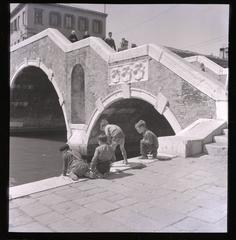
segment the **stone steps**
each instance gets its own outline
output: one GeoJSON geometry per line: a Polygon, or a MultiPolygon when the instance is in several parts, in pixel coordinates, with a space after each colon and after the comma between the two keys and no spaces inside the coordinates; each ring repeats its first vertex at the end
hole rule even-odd
{"type": "Polygon", "coordinates": [[[228,141],[228,139],[226,135],[221,135],[219,136],[214,136],[213,138],[214,142],[219,143],[223,143],[221,144],[227,145],[228,141]]]}
{"type": "Polygon", "coordinates": [[[223,156],[227,155],[228,151],[228,129],[223,129],[223,135],[218,135],[213,137],[213,143],[205,144],[203,148],[204,153],[215,156],[223,156]]]}

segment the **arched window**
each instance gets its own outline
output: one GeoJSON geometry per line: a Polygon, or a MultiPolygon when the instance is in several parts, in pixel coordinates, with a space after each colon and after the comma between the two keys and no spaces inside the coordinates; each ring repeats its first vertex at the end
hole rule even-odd
{"type": "Polygon", "coordinates": [[[71,82],[71,122],[74,124],[80,124],[85,123],[85,91],[84,76],[84,72],[83,68],[80,64],[76,64],[78,65],[75,65],[72,71],[71,82]]]}

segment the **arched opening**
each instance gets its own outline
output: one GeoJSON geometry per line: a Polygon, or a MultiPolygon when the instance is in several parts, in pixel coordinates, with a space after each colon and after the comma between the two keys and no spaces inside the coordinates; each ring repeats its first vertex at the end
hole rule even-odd
{"type": "Polygon", "coordinates": [[[71,80],[71,120],[73,124],[81,124],[85,122],[85,92],[84,75],[84,71],[81,65],[80,64],[76,64],[78,65],[75,65],[72,71],[71,80]]]}
{"type": "MultiPolygon", "coordinates": [[[[175,133],[171,126],[164,116],[158,113],[154,106],[147,102],[140,99],[133,98],[129,99],[125,99],[119,100],[113,103],[105,109],[96,122],[90,134],[88,145],[88,154],[91,158],[97,145],[97,137],[101,132],[99,126],[101,119],[106,118],[110,123],[119,125],[123,130],[126,136],[126,143],[125,145],[128,157],[134,157],[139,155],[139,142],[142,136],[137,133],[134,126],[136,122],[137,122],[141,119],[145,120],[147,124],[149,129],[153,131],[157,136],[166,136],[175,135],[175,133]]],[[[122,157],[119,149],[116,149],[117,159],[121,159],[122,157]]]]}
{"type": "Polygon", "coordinates": [[[66,126],[63,112],[59,102],[58,96],[53,85],[49,80],[47,75],[40,68],[33,66],[28,66],[21,71],[16,77],[11,85],[10,98],[10,177],[16,182],[10,183],[14,185],[18,185],[23,183],[30,182],[53,176],[60,174],[62,165],[61,155],[58,149],[66,140],[66,126]]]}

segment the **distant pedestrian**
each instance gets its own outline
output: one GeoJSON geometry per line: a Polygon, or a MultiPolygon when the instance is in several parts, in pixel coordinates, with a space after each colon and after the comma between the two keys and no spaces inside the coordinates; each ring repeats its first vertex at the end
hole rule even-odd
{"type": "Polygon", "coordinates": [[[87,32],[89,31],[85,31],[84,36],[83,34],[83,39],[90,37],[89,33],[87,32]]]}
{"type": "Polygon", "coordinates": [[[124,146],[125,144],[125,136],[121,128],[118,126],[114,124],[109,124],[107,120],[105,119],[103,119],[100,124],[100,130],[105,132],[106,135],[108,139],[108,144],[112,144],[111,145],[115,153],[115,151],[117,146],[119,145],[124,161],[122,161],[126,164],[128,164],[127,158],[127,154],[124,146]]]}
{"type": "Polygon", "coordinates": [[[78,41],[78,39],[74,30],[72,30],[71,35],[70,33],[69,39],[72,43],[78,41]]]}
{"type": "Polygon", "coordinates": [[[105,39],[105,42],[112,48],[116,51],[116,47],[114,39],[112,37],[112,32],[109,32],[108,35],[109,37],[105,39]]]}
{"type": "Polygon", "coordinates": [[[75,153],[75,151],[71,150],[68,144],[66,144],[60,148],[60,150],[62,153],[63,162],[63,166],[62,175],[65,176],[69,175],[70,178],[75,181],[79,179],[81,177],[89,177],[89,166],[86,162],[86,161],[82,159],[82,155],[79,152],[75,153]]]}
{"type": "Polygon", "coordinates": [[[98,136],[98,141],[99,145],[96,149],[90,165],[91,172],[92,171],[95,175],[95,177],[103,177],[101,178],[108,176],[110,169],[111,163],[115,161],[116,159],[115,154],[113,149],[107,142],[107,136],[103,134],[98,136]]]}
{"type": "Polygon", "coordinates": [[[120,44],[120,48],[117,50],[120,51],[127,50],[128,48],[128,41],[124,38],[123,37],[120,44]]]}
{"type": "Polygon", "coordinates": [[[206,71],[204,63],[202,63],[200,64],[201,70],[205,72],[206,71]]]}
{"type": "Polygon", "coordinates": [[[140,152],[141,156],[140,159],[146,159],[148,158],[148,154],[152,154],[153,158],[156,158],[157,154],[157,150],[159,145],[158,142],[157,136],[151,131],[147,128],[146,123],[144,120],[141,120],[135,124],[135,129],[136,127],[137,132],[143,135],[143,139],[141,139],[140,144],[140,152]]]}

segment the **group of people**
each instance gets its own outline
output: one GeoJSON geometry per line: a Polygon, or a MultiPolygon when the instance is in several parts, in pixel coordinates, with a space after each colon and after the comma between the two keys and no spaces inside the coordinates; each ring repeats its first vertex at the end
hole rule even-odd
{"type": "MultiPolygon", "coordinates": [[[[112,163],[116,161],[115,151],[118,145],[124,158],[123,163],[127,165],[128,164],[127,155],[125,148],[125,135],[122,129],[118,126],[114,124],[110,124],[105,118],[100,123],[100,129],[103,133],[98,136],[98,142],[99,146],[95,150],[93,157],[89,165],[83,157],[81,153],[69,148],[71,147],[67,144],[61,147],[60,150],[62,152],[63,164],[63,169],[62,173],[64,177],[67,175],[73,180],[77,180],[82,177],[95,178],[104,178],[108,176],[110,172],[110,168],[112,163]]],[[[135,128],[139,134],[144,135],[140,142],[140,159],[147,159],[149,155],[155,158],[157,157],[158,141],[157,136],[153,132],[148,129],[145,120],[140,120],[135,124],[135,128]]]]}
{"type": "MultiPolygon", "coordinates": [[[[78,38],[76,34],[75,30],[72,30],[70,36],[69,34],[69,39],[72,43],[78,41],[78,38]]],[[[89,33],[87,32],[89,31],[85,31],[83,36],[82,39],[84,39],[90,37],[89,33]]]]}
{"type": "MultiPolygon", "coordinates": [[[[116,51],[117,51],[114,39],[112,37],[112,32],[109,32],[108,35],[108,37],[103,40],[110,46],[110,47],[116,51]]],[[[118,51],[122,51],[123,50],[128,49],[128,41],[124,38],[122,38],[121,45],[119,49],[118,50],[118,51]]],[[[69,39],[72,43],[78,41],[78,38],[76,34],[75,30],[72,30],[71,35],[70,33],[69,39]]],[[[89,33],[87,32],[89,31],[85,31],[83,36],[82,39],[84,39],[90,37],[89,33]]],[[[132,47],[137,47],[137,45],[136,44],[132,44],[131,47],[134,48],[132,47]]]]}

